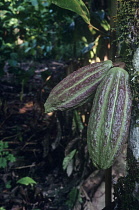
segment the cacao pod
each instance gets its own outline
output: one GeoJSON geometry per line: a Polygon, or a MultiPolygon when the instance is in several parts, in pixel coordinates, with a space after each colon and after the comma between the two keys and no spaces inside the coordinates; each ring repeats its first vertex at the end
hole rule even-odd
{"type": "Polygon", "coordinates": [[[96,88],[108,71],[112,66],[112,61],[108,60],[108,61],[94,63],[87,66],[83,67],[72,73],[65,78],[53,88],[49,95],[49,96],[44,105],[45,109],[45,113],[51,112],[57,110],[61,110],[61,111],[76,107],[83,104],[93,93],[96,88]]]}
{"type": "Polygon", "coordinates": [[[111,167],[116,157],[119,153],[122,147],[122,144],[126,141],[128,134],[129,127],[131,115],[131,108],[132,100],[131,93],[128,81],[128,73],[124,69],[117,67],[113,67],[115,68],[111,68],[103,80],[98,87],[95,96],[93,103],[92,109],[90,115],[88,124],[87,137],[88,150],[93,163],[97,168],[104,169],[111,167]]]}

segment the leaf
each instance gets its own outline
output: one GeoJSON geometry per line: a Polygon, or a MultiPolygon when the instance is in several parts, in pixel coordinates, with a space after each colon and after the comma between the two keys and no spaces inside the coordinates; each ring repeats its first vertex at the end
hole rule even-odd
{"type": "Polygon", "coordinates": [[[10,66],[15,67],[17,66],[18,62],[17,61],[13,59],[9,59],[8,62],[10,66]]]}
{"type": "Polygon", "coordinates": [[[77,150],[75,149],[71,152],[64,158],[63,163],[63,169],[65,170],[68,166],[73,158],[77,150]]]}
{"type": "Polygon", "coordinates": [[[7,160],[11,162],[15,162],[16,160],[16,158],[12,155],[14,154],[9,154],[8,152],[7,156],[7,160]]]}
{"type": "Polygon", "coordinates": [[[49,0],[49,2],[54,4],[62,8],[70,10],[76,13],[82,17],[87,24],[90,24],[90,16],[89,12],[87,8],[82,0],[49,0]]]}
{"type": "Polygon", "coordinates": [[[80,133],[82,131],[84,127],[82,122],[80,114],[75,110],[74,112],[73,121],[73,129],[78,130],[80,133]]]}
{"type": "Polygon", "coordinates": [[[77,199],[79,191],[75,186],[69,193],[68,195],[68,199],[66,203],[70,209],[71,208],[74,206],[74,205],[77,199]]]}
{"type": "Polygon", "coordinates": [[[38,0],[31,0],[31,2],[33,6],[37,6],[38,4],[38,0]]]}
{"type": "Polygon", "coordinates": [[[94,45],[95,45],[95,42],[92,42],[90,43],[82,49],[82,54],[88,53],[88,52],[92,50],[94,45]]]}
{"type": "Polygon", "coordinates": [[[73,158],[69,163],[67,167],[67,173],[68,177],[72,174],[74,166],[73,162],[73,158]]]}
{"type": "Polygon", "coordinates": [[[18,184],[29,185],[37,184],[32,178],[28,177],[24,177],[20,179],[17,181],[18,184]]]}
{"type": "Polygon", "coordinates": [[[7,167],[7,159],[2,157],[0,157],[0,168],[4,168],[7,167]]]}
{"type": "Polygon", "coordinates": [[[73,206],[75,209],[75,204],[78,202],[82,203],[82,198],[81,197],[80,190],[77,188],[75,187],[69,192],[66,203],[70,209],[73,209],[73,206]]]}
{"type": "Polygon", "coordinates": [[[101,25],[104,29],[105,30],[107,31],[110,30],[110,26],[106,20],[103,20],[101,23],[101,25]]]}

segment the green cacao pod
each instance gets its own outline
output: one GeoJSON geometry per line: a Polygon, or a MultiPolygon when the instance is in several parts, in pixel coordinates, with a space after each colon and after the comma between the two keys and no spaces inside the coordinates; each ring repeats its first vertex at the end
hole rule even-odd
{"type": "Polygon", "coordinates": [[[61,111],[76,107],[83,104],[93,93],[96,88],[108,71],[112,66],[112,61],[108,60],[108,61],[94,63],[87,66],[83,67],[72,73],[65,78],[52,89],[49,96],[44,105],[45,109],[45,113],[51,112],[57,110],[61,110],[61,111]]]}
{"type": "Polygon", "coordinates": [[[132,100],[131,93],[128,81],[128,73],[124,69],[117,67],[113,67],[115,68],[111,68],[103,80],[98,87],[95,96],[88,124],[87,137],[88,150],[93,163],[97,168],[104,169],[111,167],[116,157],[121,150],[122,146],[125,142],[127,138],[128,134],[129,127],[131,115],[131,108],[132,100]]]}

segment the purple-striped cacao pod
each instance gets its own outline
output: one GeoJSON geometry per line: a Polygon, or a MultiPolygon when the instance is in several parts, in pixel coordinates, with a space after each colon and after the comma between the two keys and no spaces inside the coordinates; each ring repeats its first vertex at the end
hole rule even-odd
{"type": "Polygon", "coordinates": [[[65,78],[52,89],[49,96],[44,105],[45,109],[45,113],[51,112],[57,110],[61,110],[61,111],[73,108],[75,108],[78,106],[83,104],[93,93],[96,89],[99,84],[112,66],[112,61],[108,60],[108,61],[94,63],[87,66],[83,67],[72,73],[65,78]]]}
{"type": "Polygon", "coordinates": [[[132,100],[131,93],[128,81],[129,77],[127,72],[123,69],[118,67],[113,67],[115,68],[111,68],[103,80],[98,87],[95,96],[88,124],[87,137],[87,141],[89,154],[92,161],[95,166],[100,169],[106,169],[112,166],[115,159],[121,150],[123,145],[126,141],[128,134],[131,115],[131,108],[132,100]]]}

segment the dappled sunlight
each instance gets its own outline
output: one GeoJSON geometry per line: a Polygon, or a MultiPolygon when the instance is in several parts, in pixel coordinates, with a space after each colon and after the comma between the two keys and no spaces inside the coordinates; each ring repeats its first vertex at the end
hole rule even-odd
{"type": "Polygon", "coordinates": [[[51,112],[47,113],[48,116],[52,116],[53,114],[53,112],[51,112]]]}
{"type": "Polygon", "coordinates": [[[22,114],[26,113],[28,111],[32,110],[34,106],[33,101],[31,101],[25,104],[24,105],[23,107],[19,109],[19,113],[22,114]]]}
{"type": "Polygon", "coordinates": [[[106,54],[104,57],[104,61],[108,60],[108,56],[106,54]]]}
{"type": "Polygon", "coordinates": [[[47,82],[51,77],[52,76],[48,76],[46,79],[47,82]]]}
{"type": "Polygon", "coordinates": [[[85,122],[85,115],[80,116],[82,117],[82,120],[84,124],[85,122]]]}

